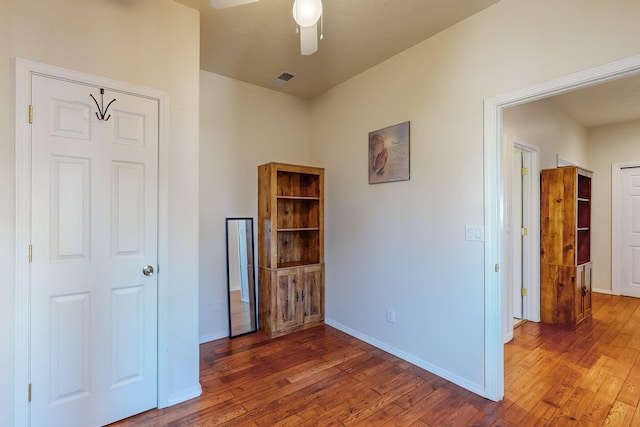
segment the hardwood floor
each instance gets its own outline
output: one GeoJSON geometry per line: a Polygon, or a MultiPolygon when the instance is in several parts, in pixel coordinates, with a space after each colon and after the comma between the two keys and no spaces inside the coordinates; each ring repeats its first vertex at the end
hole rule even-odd
{"type": "Polygon", "coordinates": [[[233,335],[238,335],[249,332],[253,329],[251,317],[252,311],[249,303],[241,301],[241,292],[239,291],[231,291],[230,294],[231,329],[233,335]]]}
{"type": "Polygon", "coordinates": [[[594,318],[575,330],[528,322],[516,329],[514,340],[505,346],[505,399],[497,403],[482,398],[434,375],[327,326],[322,326],[276,339],[269,339],[259,333],[230,340],[224,339],[201,345],[201,382],[204,391],[201,397],[166,409],[149,411],[112,425],[117,427],[234,425],[243,426],[339,426],[346,425],[381,426],[385,425],[402,426],[640,426],[640,299],[593,294],[594,318]]]}

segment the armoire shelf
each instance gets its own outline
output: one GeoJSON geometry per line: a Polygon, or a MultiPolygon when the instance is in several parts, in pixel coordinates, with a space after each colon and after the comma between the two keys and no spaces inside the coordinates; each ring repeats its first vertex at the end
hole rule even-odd
{"type": "Polygon", "coordinates": [[[277,163],[268,163],[258,167],[258,212],[259,310],[260,329],[271,337],[314,326],[323,321],[324,317],[323,197],[324,168],[277,163]]]}

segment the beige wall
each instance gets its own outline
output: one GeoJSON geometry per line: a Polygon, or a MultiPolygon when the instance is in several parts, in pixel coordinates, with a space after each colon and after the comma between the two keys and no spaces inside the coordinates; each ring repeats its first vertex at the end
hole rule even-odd
{"type": "Polygon", "coordinates": [[[13,302],[15,297],[14,284],[14,243],[15,238],[14,171],[13,121],[14,114],[11,53],[12,40],[11,19],[13,6],[12,2],[1,1],[0,6],[0,72],[0,339],[2,339],[2,349],[0,353],[0,425],[11,426],[13,418],[14,360],[14,346],[15,308],[13,302]]]}
{"type": "Polygon", "coordinates": [[[564,160],[588,169],[587,140],[587,130],[568,116],[561,110],[548,100],[538,101],[504,109],[503,114],[503,144],[513,146],[513,139],[516,138],[539,149],[539,169],[556,168],[556,153],[564,160]]]}
{"type": "Polygon", "coordinates": [[[632,55],[640,54],[640,30],[635,17],[640,16],[640,1],[593,2],[581,0],[554,1],[502,0],[501,2],[323,94],[311,102],[312,161],[326,167],[326,308],[328,321],[406,357],[466,387],[480,391],[484,383],[484,245],[464,240],[464,225],[483,224],[483,101],[492,97],[632,55]],[[389,184],[367,185],[367,132],[407,120],[411,121],[411,181],[389,184]],[[386,308],[396,310],[396,324],[386,322],[386,308]]]}
{"type": "Polygon", "coordinates": [[[225,217],[254,217],[254,234],[257,240],[257,165],[273,161],[305,164],[309,164],[309,110],[307,101],[207,72],[200,71],[201,96],[200,121],[200,336],[201,343],[228,335],[227,292],[225,238],[225,217]],[[221,311],[215,312],[214,308],[216,302],[220,303],[221,311]]]}
{"type": "Polygon", "coordinates": [[[162,90],[169,95],[168,133],[169,157],[169,265],[163,266],[169,280],[167,317],[171,324],[166,336],[160,338],[168,344],[159,352],[170,364],[170,370],[161,376],[161,399],[166,403],[186,397],[199,389],[198,380],[198,158],[199,18],[197,12],[169,0],[53,0],[44,2],[35,0],[0,1],[0,135],[0,321],[0,335],[3,345],[0,357],[0,425],[13,425],[14,391],[14,281],[15,225],[13,115],[14,102],[12,93],[14,89],[13,58],[19,57],[162,90]]]}
{"type": "Polygon", "coordinates": [[[588,133],[589,164],[594,173],[592,192],[593,201],[592,208],[592,252],[594,261],[593,274],[593,288],[605,292],[611,292],[612,267],[611,262],[611,227],[612,223],[611,212],[612,189],[611,184],[611,164],[618,163],[640,161],[640,121],[633,121],[624,123],[591,128],[588,133]]]}

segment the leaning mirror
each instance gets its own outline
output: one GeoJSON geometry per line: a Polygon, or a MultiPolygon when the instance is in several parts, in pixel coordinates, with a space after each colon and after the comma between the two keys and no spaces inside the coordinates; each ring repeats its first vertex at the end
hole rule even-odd
{"type": "Polygon", "coordinates": [[[227,268],[230,338],[256,331],[257,327],[256,318],[255,293],[255,287],[253,233],[253,218],[226,218],[227,244],[227,268]]]}

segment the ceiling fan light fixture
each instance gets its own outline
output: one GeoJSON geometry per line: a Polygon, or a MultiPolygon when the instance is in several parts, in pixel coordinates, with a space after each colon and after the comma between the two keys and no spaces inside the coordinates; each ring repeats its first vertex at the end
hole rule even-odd
{"type": "Polygon", "coordinates": [[[322,4],[321,0],[294,0],[293,9],[293,17],[296,23],[301,27],[310,27],[316,24],[322,14],[322,4]]]}
{"type": "Polygon", "coordinates": [[[301,55],[310,55],[314,53],[318,50],[317,24],[310,27],[300,27],[300,39],[301,55]]]}
{"type": "MultiPolygon", "coordinates": [[[[293,17],[297,25],[296,31],[300,36],[301,55],[310,55],[314,53],[318,50],[318,21],[320,20],[322,29],[323,6],[321,0],[294,0],[293,7],[293,17]]],[[[323,31],[321,30],[321,40],[323,31]]]]}

